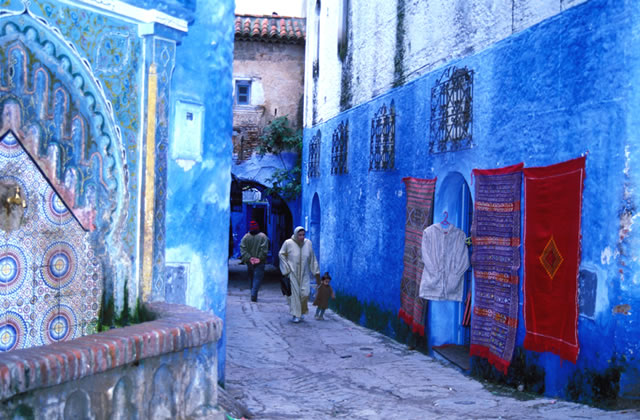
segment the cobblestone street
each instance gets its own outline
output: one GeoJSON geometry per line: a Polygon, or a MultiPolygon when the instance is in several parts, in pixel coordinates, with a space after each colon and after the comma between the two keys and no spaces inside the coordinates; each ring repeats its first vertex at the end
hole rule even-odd
{"type": "Polygon", "coordinates": [[[421,353],[408,350],[406,346],[376,332],[360,327],[330,311],[325,314],[325,321],[314,320],[312,312],[301,324],[291,324],[286,301],[279,289],[277,273],[270,265],[256,304],[251,302],[246,276],[246,267],[231,261],[227,316],[228,349],[227,354],[226,391],[249,409],[255,419],[314,419],[337,418],[362,419],[425,419],[494,418],[511,419],[536,418],[559,419],[594,418],[637,419],[640,415],[639,411],[607,412],[595,408],[547,398],[516,399],[507,392],[490,391],[481,383],[463,374],[456,369],[421,353]]]}

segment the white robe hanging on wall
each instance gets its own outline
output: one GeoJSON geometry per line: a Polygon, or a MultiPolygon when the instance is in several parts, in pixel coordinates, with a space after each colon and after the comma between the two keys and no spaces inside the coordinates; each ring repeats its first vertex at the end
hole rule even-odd
{"type": "Polygon", "coordinates": [[[424,229],[422,237],[422,257],[424,265],[419,292],[421,298],[429,300],[444,300],[461,301],[463,290],[463,276],[469,265],[468,251],[465,242],[466,233],[450,224],[446,229],[439,224],[434,224],[424,229]]]}

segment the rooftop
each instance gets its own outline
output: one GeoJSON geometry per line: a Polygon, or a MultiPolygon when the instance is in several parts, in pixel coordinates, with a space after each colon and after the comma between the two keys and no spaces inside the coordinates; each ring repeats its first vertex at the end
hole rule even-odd
{"type": "Polygon", "coordinates": [[[304,44],[306,36],[305,18],[280,16],[275,14],[269,16],[243,15],[236,15],[235,22],[235,40],[274,42],[304,44]]]}

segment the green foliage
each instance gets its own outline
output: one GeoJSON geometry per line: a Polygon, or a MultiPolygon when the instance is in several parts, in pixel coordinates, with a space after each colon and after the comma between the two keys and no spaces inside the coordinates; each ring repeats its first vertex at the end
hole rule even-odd
{"type": "Polygon", "coordinates": [[[129,325],[130,318],[130,314],[128,298],[128,282],[125,278],[124,287],[124,303],[122,312],[116,320],[116,324],[125,326],[129,325]]]}
{"type": "Polygon", "coordinates": [[[301,130],[293,128],[287,116],[282,116],[274,119],[264,128],[262,136],[260,138],[261,142],[256,151],[262,156],[267,153],[275,154],[279,154],[285,151],[292,151],[300,154],[302,151],[302,135],[301,130]]]}
{"type": "Polygon", "coordinates": [[[114,319],[115,307],[113,299],[107,295],[106,291],[103,290],[101,298],[101,305],[98,317],[98,321],[97,330],[98,332],[102,331],[107,330],[114,324],[114,319]]]}
{"type": "Polygon", "coordinates": [[[114,300],[103,291],[101,302],[101,307],[98,316],[98,320],[96,332],[101,332],[118,327],[122,327],[149,321],[154,319],[153,315],[141,304],[140,298],[137,299],[136,306],[132,317],[128,299],[128,293],[127,280],[125,280],[124,291],[124,303],[123,308],[120,314],[116,314],[114,300]]]}
{"type": "MultiPolygon", "coordinates": [[[[301,163],[297,163],[293,168],[288,170],[284,169],[276,169],[271,177],[267,178],[267,182],[272,183],[273,187],[265,189],[266,193],[270,195],[277,194],[284,198],[286,200],[294,200],[300,195],[302,190],[301,180],[301,163]]],[[[301,161],[299,157],[297,161],[301,161]]]]}
{"type": "Polygon", "coordinates": [[[139,297],[136,302],[136,305],[133,317],[132,323],[136,324],[137,323],[141,323],[154,320],[155,316],[151,312],[147,310],[145,306],[141,302],[139,297]]]}
{"type": "Polygon", "coordinates": [[[302,188],[301,180],[302,168],[302,162],[301,158],[302,150],[302,133],[300,129],[295,129],[291,124],[287,116],[283,116],[274,119],[270,124],[265,127],[263,134],[260,138],[261,142],[257,149],[258,154],[262,156],[268,153],[280,156],[285,169],[276,169],[271,176],[265,180],[273,186],[264,191],[270,195],[278,194],[286,200],[291,200],[295,199],[300,195],[302,188]],[[286,151],[295,152],[297,156],[296,162],[293,167],[287,169],[281,154],[286,151]]]}

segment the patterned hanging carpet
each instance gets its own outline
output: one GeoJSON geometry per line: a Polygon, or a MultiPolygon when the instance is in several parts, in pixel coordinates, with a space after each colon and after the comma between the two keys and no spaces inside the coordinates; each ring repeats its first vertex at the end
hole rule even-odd
{"type": "Polygon", "coordinates": [[[403,178],[406,187],[407,197],[404,254],[403,260],[404,264],[401,286],[401,306],[398,316],[406,322],[414,333],[424,335],[425,301],[418,296],[423,266],[421,254],[421,243],[423,230],[432,223],[432,208],[434,191],[437,178],[431,179],[423,179],[408,177],[403,178]]]}
{"type": "Polygon", "coordinates": [[[518,315],[518,297],[520,257],[520,238],[522,167],[523,163],[494,170],[474,170],[475,182],[475,203],[471,233],[473,246],[472,265],[474,270],[475,286],[473,315],[471,321],[471,341],[470,354],[486,358],[497,369],[506,374],[512,358],[515,344],[518,315]]]}
{"type": "Polygon", "coordinates": [[[524,169],[525,202],[524,271],[524,316],[526,333],[524,341],[524,348],[539,352],[552,352],[564,359],[576,363],[579,347],[577,333],[578,311],[578,297],[577,290],[580,253],[580,237],[583,183],[585,176],[585,157],[576,159],[550,166],[524,169]]]}

